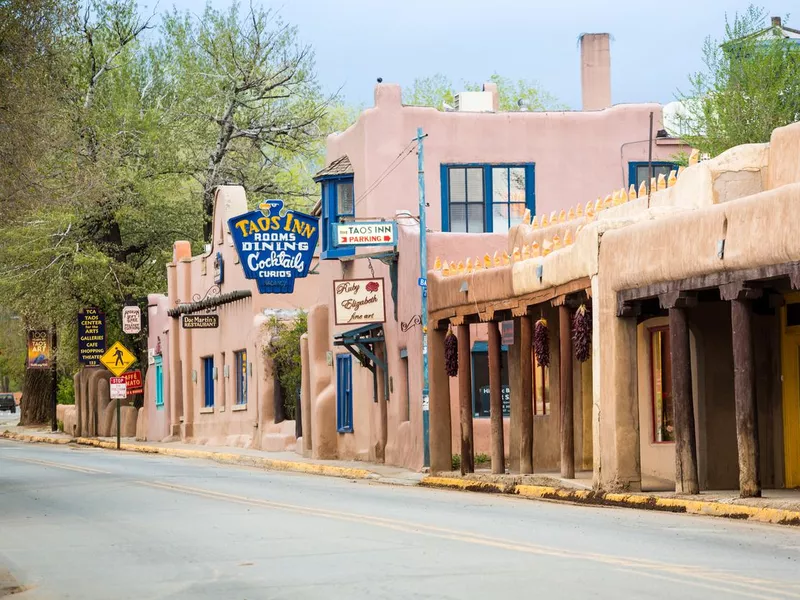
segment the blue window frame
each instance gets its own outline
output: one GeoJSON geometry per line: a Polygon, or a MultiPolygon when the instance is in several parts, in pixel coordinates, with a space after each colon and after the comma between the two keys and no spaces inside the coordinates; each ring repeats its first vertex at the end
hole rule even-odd
{"type": "MultiPolygon", "coordinates": [[[[629,162],[628,186],[634,185],[638,193],[640,184],[647,181],[648,167],[648,162],[629,162]]],[[[653,177],[657,179],[660,173],[667,178],[672,170],[677,170],[679,166],[674,163],[662,161],[652,161],[653,171],[653,177]]]]}
{"type": "Polygon", "coordinates": [[[154,358],[155,362],[155,404],[157,409],[163,409],[164,404],[163,381],[163,369],[162,356],[158,355],[154,358]]]}
{"type": "Polygon", "coordinates": [[[235,359],[236,400],[236,404],[246,404],[247,402],[248,367],[247,360],[247,353],[245,349],[234,353],[235,359]]]}
{"type": "Polygon", "coordinates": [[[355,248],[337,248],[333,241],[333,226],[344,219],[353,218],[355,214],[354,180],[352,174],[347,176],[327,177],[320,180],[322,187],[321,216],[322,250],[321,259],[333,259],[345,256],[352,256],[355,252],[355,248]]]}
{"type": "MultiPolygon", "coordinates": [[[[488,362],[488,343],[480,341],[473,344],[471,355],[472,395],[473,415],[477,418],[485,418],[490,417],[489,373],[488,362]]],[[[503,401],[503,417],[510,417],[510,394],[507,346],[501,346],[501,386],[503,401]]]]}
{"type": "Polygon", "coordinates": [[[475,233],[490,232],[505,232],[512,226],[521,222],[526,208],[535,214],[535,165],[531,163],[516,164],[441,164],[442,216],[442,231],[475,233]]]}
{"type": "Polygon", "coordinates": [[[348,354],[338,354],[336,357],[336,367],[337,385],[336,389],[337,405],[337,430],[341,433],[349,433],[353,432],[353,402],[352,379],[352,355],[348,354]]]}
{"type": "Polygon", "coordinates": [[[214,360],[213,356],[202,357],[203,377],[203,388],[204,406],[207,408],[214,406],[214,360]]]}

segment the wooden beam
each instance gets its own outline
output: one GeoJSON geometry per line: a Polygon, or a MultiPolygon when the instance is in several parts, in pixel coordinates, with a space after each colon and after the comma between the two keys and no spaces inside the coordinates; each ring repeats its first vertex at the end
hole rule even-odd
{"type": "Polygon", "coordinates": [[[515,319],[515,327],[520,327],[519,372],[521,392],[519,405],[520,409],[519,469],[521,474],[533,474],[533,443],[534,439],[532,393],[533,389],[532,377],[533,373],[532,346],[532,334],[533,326],[532,317],[527,315],[515,319]]]}
{"type": "Polygon", "coordinates": [[[759,449],[755,381],[755,373],[752,332],[752,309],[750,301],[741,299],[731,300],[732,335],[734,367],[734,379],[736,426],[738,452],[740,497],[761,497],[761,485],[759,469],[759,449]]]}
{"type": "Polygon", "coordinates": [[[676,308],[689,308],[697,305],[698,301],[696,293],[689,291],[670,291],[659,295],[659,301],[661,308],[667,309],[676,308]]]}
{"type": "Polygon", "coordinates": [[[501,344],[499,327],[497,321],[488,322],[488,357],[490,400],[491,455],[492,474],[505,474],[504,439],[502,403],[501,360],[501,344]]]}
{"type": "Polygon", "coordinates": [[[744,281],[737,281],[730,283],[719,286],[720,298],[725,301],[731,301],[736,299],[745,300],[751,300],[759,298],[763,293],[763,289],[748,287],[744,281]]]}
{"type": "Polygon", "coordinates": [[[637,301],[627,302],[618,307],[617,314],[618,317],[627,318],[633,318],[637,317],[641,315],[641,303],[637,301]]]}
{"type": "Polygon", "coordinates": [[[689,333],[687,316],[684,308],[669,308],[669,322],[671,357],[673,406],[674,410],[676,478],[676,493],[691,494],[699,493],[693,400],[689,333]]]}
{"type": "Polygon", "coordinates": [[[573,388],[573,360],[571,326],[571,311],[568,306],[562,304],[559,308],[560,374],[560,385],[561,399],[560,403],[561,455],[561,477],[573,480],[575,476],[574,457],[573,388]]]}
{"type": "Polygon", "coordinates": [[[581,292],[585,293],[588,298],[590,294],[591,282],[589,277],[584,277],[564,284],[517,297],[479,302],[470,302],[465,304],[434,311],[430,313],[430,320],[438,320],[449,319],[454,323],[453,319],[467,315],[489,314],[486,312],[491,309],[492,313],[498,311],[509,310],[518,315],[522,306],[527,306],[539,304],[549,301],[556,297],[581,292]]]}
{"type": "Polygon", "coordinates": [[[772,280],[784,278],[788,278],[792,289],[800,289],[800,262],[783,263],[733,271],[718,271],[713,273],[676,280],[654,283],[639,287],[622,290],[617,293],[618,307],[629,301],[657,297],[665,292],[710,289],[719,287],[726,284],[738,281],[754,282],[764,280],[772,280]]]}
{"type": "Polygon", "coordinates": [[[461,446],[461,474],[474,473],[474,448],[473,425],[472,391],[470,330],[469,325],[458,325],[457,335],[458,339],[458,381],[460,416],[461,446]]]}

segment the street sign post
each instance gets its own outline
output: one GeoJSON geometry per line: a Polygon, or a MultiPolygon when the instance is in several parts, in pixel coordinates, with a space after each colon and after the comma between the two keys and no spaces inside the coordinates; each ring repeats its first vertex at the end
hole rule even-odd
{"type": "Polygon", "coordinates": [[[122,321],[123,333],[133,335],[140,333],[141,329],[141,309],[137,306],[125,306],[122,311],[122,321]]]}
{"type": "Polygon", "coordinates": [[[136,361],[134,354],[119,342],[115,342],[99,360],[114,376],[110,381],[110,390],[112,399],[116,396],[112,395],[121,393],[121,397],[117,397],[116,415],[117,421],[117,449],[120,450],[121,424],[121,411],[120,409],[121,399],[125,399],[127,394],[125,382],[125,378],[120,376],[136,361]],[[116,383],[116,392],[113,390],[116,383]]]}
{"type": "Polygon", "coordinates": [[[127,398],[127,388],[126,381],[124,377],[113,377],[109,379],[110,389],[110,398],[113,400],[121,400],[127,398]]]}
{"type": "Polygon", "coordinates": [[[119,342],[115,342],[101,358],[100,361],[115,377],[119,377],[129,368],[133,365],[136,359],[132,352],[119,342]]]}
{"type": "Polygon", "coordinates": [[[110,398],[116,401],[117,435],[117,449],[120,450],[120,435],[121,431],[120,418],[121,414],[120,405],[121,401],[127,397],[127,389],[126,382],[124,377],[113,377],[109,379],[110,391],[110,398]]]}

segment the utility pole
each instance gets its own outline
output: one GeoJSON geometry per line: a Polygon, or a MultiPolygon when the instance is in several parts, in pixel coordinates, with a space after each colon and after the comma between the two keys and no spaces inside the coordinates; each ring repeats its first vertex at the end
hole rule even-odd
{"type": "Polygon", "coordinates": [[[426,211],[423,144],[424,136],[421,126],[417,131],[416,141],[417,141],[419,197],[420,250],[419,254],[420,262],[420,276],[419,283],[421,290],[421,314],[423,358],[423,386],[422,393],[423,439],[424,467],[430,467],[430,431],[429,398],[428,355],[427,338],[428,315],[427,304],[427,251],[426,228],[426,211]]]}

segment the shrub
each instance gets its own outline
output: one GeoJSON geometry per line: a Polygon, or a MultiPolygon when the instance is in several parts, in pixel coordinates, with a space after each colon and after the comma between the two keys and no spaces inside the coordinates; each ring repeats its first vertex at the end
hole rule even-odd
{"type": "Polygon", "coordinates": [[[300,312],[293,321],[279,321],[274,315],[266,325],[272,335],[271,342],[263,348],[264,355],[273,361],[273,369],[277,376],[283,396],[286,418],[291,420],[296,418],[296,407],[300,400],[300,392],[302,381],[302,368],[300,348],[300,337],[307,332],[307,316],[306,312],[300,312]]]}

